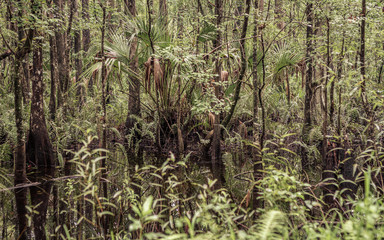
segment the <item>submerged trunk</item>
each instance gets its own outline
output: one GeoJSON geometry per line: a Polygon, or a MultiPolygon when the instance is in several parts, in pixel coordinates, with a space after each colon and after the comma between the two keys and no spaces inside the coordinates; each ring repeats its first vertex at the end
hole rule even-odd
{"type": "MultiPolygon", "coordinates": [[[[22,91],[19,73],[20,69],[20,59],[15,58],[13,78],[15,95],[15,116],[17,132],[17,143],[14,162],[14,185],[16,186],[27,182],[26,177],[26,165],[25,148],[23,124],[22,113],[22,91]]],[[[18,239],[25,240],[23,239],[28,239],[29,229],[27,224],[27,220],[26,216],[27,212],[26,205],[27,207],[27,198],[28,188],[21,188],[19,189],[15,189],[15,198],[16,204],[18,225],[19,231],[18,239]]]]}
{"type": "Polygon", "coordinates": [[[34,182],[40,182],[41,185],[30,188],[31,202],[37,212],[33,215],[34,233],[36,239],[46,239],[45,230],[46,215],[49,197],[51,190],[52,183],[48,181],[53,177],[54,171],[54,163],[53,150],[45,123],[43,93],[44,93],[43,74],[42,40],[38,39],[36,42],[36,48],[33,53],[33,70],[32,93],[30,127],[26,150],[26,158],[28,163],[31,167],[29,173],[29,179],[34,182]]]}
{"type": "MultiPolygon", "coordinates": [[[[18,42],[18,50],[15,54],[14,67],[14,71],[12,76],[14,85],[15,119],[17,131],[17,138],[14,163],[14,185],[16,186],[27,182],[26,171],[25,139],[25,135],[23,127],[23,104],[22,100],[23,96],[22,89],[22,80],[20,76],[22,61],[31,48],[34,34],[34,29],[29,29],[28,33],[23,45],[21,45],[23,39],[20,38],[18,42]]],[[[25,239],[29,239],[30,235],[27,218],[27,208],[28,202],[27,197],[28,189],[26,188],[15,189],[15,198],[17,214],[18,232],[18,239],[24,240],[25,239]]],[[[21,25],[21,21],[23,13],[21,0],[17,2],[19,8],[18,17],[18,25],[21,25]]],[[[33,5],[35,1],[31,0],[31,4],[33,5]]],[[[22,37],[20,33],[18,37],[22,37]]],[[[33,14],[34,10],[32,10],[33,14]]]]}

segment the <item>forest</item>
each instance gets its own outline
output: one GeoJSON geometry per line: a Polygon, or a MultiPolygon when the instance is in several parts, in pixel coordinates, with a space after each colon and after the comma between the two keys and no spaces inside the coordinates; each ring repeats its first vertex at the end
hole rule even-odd
{"type": "Polygon", "coordinates": [[[384,91],[384,0],[62,0],[0,0],[0,239],[53,239],[57,240],[88,239],[210,239],[384,239],[384,91]]]}

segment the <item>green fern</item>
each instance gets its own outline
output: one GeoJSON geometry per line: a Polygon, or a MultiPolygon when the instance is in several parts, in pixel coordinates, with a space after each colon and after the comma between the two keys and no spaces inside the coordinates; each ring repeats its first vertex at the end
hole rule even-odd
{"type": "Polygon", "coordinates": [[[288,234],[285,215],[283,212],[275,210],[271,210],[263,215],[258,222],[259,222],[259,225],[257,225],[255,234],[253,235],[258,239],[262,240],[281,239],[286,239],[288,238],[288,234]]]}

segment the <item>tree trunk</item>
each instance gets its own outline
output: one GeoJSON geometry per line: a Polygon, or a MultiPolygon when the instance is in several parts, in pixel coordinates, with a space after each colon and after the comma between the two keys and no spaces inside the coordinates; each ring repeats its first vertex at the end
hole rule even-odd
{"type": "MultiPolygon", "coordinates": [[[[14,166],[15,167],[14,172],[15,177],[14,180],[14,186],[26,183],[26,165],[25,148],[23,124],[22,111],[22,92],[20,78],[19,74],[20,68],[20,59],[16,58],[15,57],[13,78],[15,95],[15,117],[17,132],[17,141],[14,166]]],[[[27,207],[27,197],[28,189],[26,188],[15,189],[15,197],[16,201],[17,215],[19,234],[18,239],[29,239],[29,229],[27,224],[27,220],[26,216],[27,212],[26,205],[27,207]]]]}
{"type": "Polygon", "coordinates": [[[368,105],[368,101],[366,93],[366,76],[365,55],[365,38],[366,18],[366,0],[362,0],[362,10],[360,16],[361,16],[360,33],[361,34],[360,39],[360,64],[361,80],[362,78],[361,85],[361,93],[363,106],[368,118],[371,117],[371,112],[368,105]]]}
{"type": "MultiPolygon", "coordinates": [[[[82,70],[82,60],[81,62],[82,56],[80,55],[81,47],[81,34],[80,30],[76,29],[74,33],[74,50],[75,58],[76,82],[78,84],[77,89],[77,97],[80,103],[79,106],[83,105],[83,95],[82,88],[80,84],[80,77],[82,70]]],[[[75,24],[79,24],[79,12],[77,8],[77,0],[72,0],[75,2],[74,7],[74,18],[75,24]]]]}
{"type": "MultiPolygon", "coordinates": [[[[211,154],[212,170],[213,178],[217,180],[216,189],[222,188],[225,183],[224,173],[225,169],[224,165],[222,161],[221,152],[221,147],[220,143],[221,139],[220,116],[220,114],[214,114],[214,128],[212,144],[211,149],[211,154]]],[[[223,12],[223,0],[215,0],[215,6],[216,24],[218,30],[222,22],[223,12]]],[[[218,76],[215,81],[217,82],[221,82],[221,65],[218,60],[216,55],[216,73],[218,76]]],[[[221,45],[221,33],[219,30],[213,45],[214,49],[221,45]]],[[[214,89],[216,98],[220,98],[221,94],[221,90],[219,85],[215,85],[214,89]]]]}
{"type": "Polygon", "coordinates": [[[322,176],[322,180],[327,182],[327,184],[324,188],[323,192],[324,196],[324,202],[330,206],[334,201],[334,195],[336,188],[334,184],[337,176],[336,176],[335,172],[338,166],[336,157],[335,152],[328,153],[329,147],[330,145],[332,151],[332,144],[328,144],[327,132],[328,122],[328,98],[327,89],[331,67],[330,52],[330,29],[329,18],[327,18],[327,68],[324,86],[323,96],[324,98],[323,121],[322,133],[323,133],[322,153],[323,169],[322,176]]]}
{"type": "MultiPolygon", "coordinates": [[[[41,185],[30,188],[31,202],[37,212],[33,215],[34,233],[36,239],[46,239],[45,226],[47,207],[52,184],[49,180],[53,177],[55,167],[53,153],[53,149],[51,144],[46,126],[44,110],[44,104],[43,95],[44,91],[43,76],[43,66],[42,39],[37,39],[35,49],[33,53],[33,72],[32,93],[30,127],[26,150],[26,158],[28,163],[31,167],[29,172],[30,180],[34,182],[41,182],[41,185]]],[[[39,12],[37,16],[41,16],[41,12],[39,12]]]]}
{"type": "Polygon", "coordinates": [[[280,30],[284,28],[284,23],[282,19],[283,15],[283,0],[275,0],[275,18],[276,24],[278,28],[280,30]]]}
{"type": "MultiPolygon", "coordinates": [[[[125,124],[126,131],[126,135],[131,134],[131,130],[133,129],[137,123],[136,117],[141,117],[141,108],[140,79],[134,76],[130,76],[129,79],[130,82],[129,87],[128,112],[125,124]]],[[[133,170],[136,165],[140,168],[143,166],[143,150],[139,143],[137,154],[135,151],[135,146],[140,140],[141,136],[139,131],[134,131],[132,141],[130,146],[127,145],[127,150],[129,165],[132,166],[131,173],[134,174],[133,170]]],[[[132,71],[136,72],[138,69],[138,57],[137,53],[138,45],[138,40],[136,36],[132,41],[130,48],[130,56],[131,61],[129,66],[132,71]]],[[[137,13],[136,8],[136,4],[135,0],[125,0],[126,10],[126,14],[130,14],[134,19],[137,13]]],[[[136,195],[140,198],[141,194],[141,190],[138,186],[134,185],[133,188],[136,195]]],[[[142,127],[140,125],[135,127],[140,128],[142,127]]]]}
{"type": "MultiPolygon", "coordinates": [[[[102,125],[101,148],[107,150],[107,127],[106,125],[107,121],[106,98],[107,95],[106,88],[107,75],[105,61],[105,55],[104,46],[105,42],[106,20],[106,6],[102,6],[103,13],[101,35],[101,45],[102,67],[101,77],[102,85],[102,112],[103,110],[102,125]]],[[[102,183],[103,197],[108,200],[108,191],[107,180],[106,182],[107,177],[106,160],[107,156],[105,151],[101,151],[101,158],[102,156],[101,165],[102,178],[101,181],[102,183]]],[[[104,238],[106,239],[108,234],[110,217],[107,216],[109,215],[105,215],[101,218],[101,222],[103,229],[104,238]]]]}
{"type": "MultiPolygon", "coordinates": [[[[58,81],[57,104],[58,109],[63,106],[64,98],[65,93],[66,95],[66,87],[68,86],[69,78],[69,73],[66,58],[67,45],[66,36],[65,32],[61,31],[57,31],[55,34],[56,42],[56,50],[57,50],[56,54],[58,62],[58,66],[60,66],[58,69],[58,81]]],[[[55,6],[55,14],[57,18],[61,20],[61,24],[65,22],[63,15],[64,11],[64,7],[63,0],[54,0],[55,6]]]]}
{"type": "MultiPolygon", "coordinates": [[[[253,62],[252,68],[253,86],[253,136],[255,142],[259,141],[259,129],[256,127],[258,123],[258,108],[259,108],[258,104],[259,98],[258,96],[259,84],[257,66],[258,61],[257,57],[258,31],[258,16],[259,12],[258,5],[258,0],[254,0],[254,25],[255,23],[254,29],[253,36],[254,34],[253,43],[253,54],[252,58],[253,62]]],[[[262,175],[262,170],[263,168],[261,155],[260,148],[254,147],[252,148],[254,179],[256,182],[261,179],[262,175]]],[[[258,186],[255,186],[253,190],[253,208],[255,209],[260,208],[262,204],[259,198],[261,195],[258,186]]]]}
{"type": "Polygon", "coordinates": [[[167,0],[159,0],[159,12],[160,18],[164,21],[162,22],[167,23],[168,10],[167,9],[167,0]]]}
{"type": "MultiPolygon", "coordinates": [[[[302,138],[303,142],[307,145],[309,144],[309,134],[312,126],[311,115],[311,102],[313,93],[312,84],[313,57],[313,46],[312,42],[313,32],[313,3],[307,3],[306,12],[307,21],[306,44],[306,67],[307,65],[305,84],[305,90],[304,113],[304,120],[302,134],[302,138]]],[[[301,149],[302,165],[302,170],[306,172],[309,170],[308,153],[305,146],[301,149]]]]}
{"type": "MultiPolygon", "coordinates": [[[[23,108],[22,99],[22,85],[20,77],[20,69],[23,59],[30,50],[32,44],[34,33],[34,29],[29,29],[28,33],[23,45],[21,45],[22,39],[19,39],[18,44],[18,50],[15,54],[13,78],[14,85],[15,103],[15,119],[17,131],[17,138],[14,163],[14,185],[16,186],[27,182],[26,173],[25,139],[23,125],[23,116],[22,112],[23,108]]],[[[29,239],[30,235],[30,231],[27,222],[27,216],[26,218],[27,211],[26,207],[28,203],[27,197],[28,189],[26,188],[15,189],[15,197],[17,213],[18,231],[18,239],[24,240],[25,239],[29,239]]],[[[20,0],[17,2],[19,10],[18,15],[18,24],[20,27],[23,12],[22,3],[20,0]]],[[[30,5],[34,6],[34,1],[32,0],[30,5]]],[[[32,7],[32,12],[35,12],[32,7]]]]}
{"type": "Polygon", "coordinates": [[[246,40],[245,40],[247,32],[248,27],[248,23],[250,8],[251,3],[250,0],[246,0],[246,6],[244,18],[244,22],[242,27],[242,31],[240,40],[241,62],[241,67],[239,75],[239,79],[237,81],[234,97],[233,103],[231,107],[230,111],[226,118],[224,119],[223,124],[224,127],[227,127],[232,117],[236,107],[237,103],[240,98],[240,92],[242,84],[243,79],[245,75],[247,64],[247,60],[245,52],[245,44],[246,40]]]}
{"type": "MultiPolygon", "coordinates": [[[[84,59],[89,49],[90,45],[90,30],[89,25],[88,25],[90,20],[89,13],[89,0],[82,0],[82,16],[83,22],[87,23],[83,29],[82,32],[82,43],[83,55],[83,59],[84,59]]],[[[81,86],[83,95],[82,96],[82,102],[79,103],[83,104],[85,102],[86,98],[86,88],[81,86]]],[[[91,89],[92,89],[92,76],[89,81],[88,88],[91,89]]]]}
{"type": "MultiPolygon", "coordinates": [[[[50,116],[50,120],[53,121],[55,120],[56,110],[56,87],[58,75],[58,64],[56,42],[56,37],[54,36],[50,36],[49,40],[50,50],[50,63],[51,83],[50,87],[51,92],[50,93],[49,110],[50,116]]],[[[54,18],[54,14],[50,13],[49,16],[50,18],[54,18]]],[[[51,25],[52,29],[56,29],[54,25],[51,25]]],[[[52,4],[50,2],[49,6],[51,7],[52,4]]],[[[57,35],[57,31],[55,31],[55,35],[57,35]]]]}

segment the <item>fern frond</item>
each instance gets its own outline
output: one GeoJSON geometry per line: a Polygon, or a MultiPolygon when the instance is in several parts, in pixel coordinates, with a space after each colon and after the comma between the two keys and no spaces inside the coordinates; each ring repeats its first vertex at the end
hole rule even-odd
{"type": "Polygon", "coordinates": [[[285,217],[284,213],[281,212],[276,210],[271,210],[263,215],[260,220],[255,233],[255,237],[257,237],[257,239],[263,240],[280,239],[284,239],[286,236],[287,230],[287,226],[285,221],[285,217]]]}

